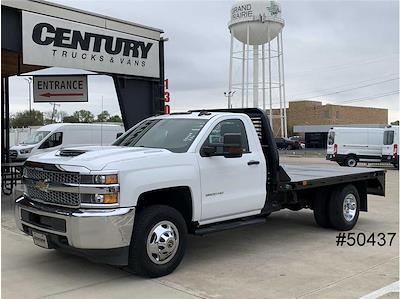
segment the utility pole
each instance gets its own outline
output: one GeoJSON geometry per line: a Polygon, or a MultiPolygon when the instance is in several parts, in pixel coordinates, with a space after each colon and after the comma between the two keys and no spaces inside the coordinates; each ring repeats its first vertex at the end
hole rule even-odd
{"type": "Polygon", "coordinates": [[[28,82],[29,94],[29,109],[30,115],[32,110],[31,101],[32,103],[31,98],[32,98],[31,94],[32,90],[31,86],[33,79],[32,81],[32,77],[26,77],[28,78],[23,78],[28,82]]]}
{"type": "Polygon", "coordinates": [[[227,91],[229,92],[224,92],[224,96],[228,98],[228,109],[231,109],[232,107],[232,103],[231,99],[234,94],[237,91],[227,91]]]}
{"type": "Polygon", "coordinates": [[[52,123],[54,123],[54,121],[55,115],[57,111],[55,107],[58,106],[60,106],[60,104],[56,104],[55,102],[51,103],[48,104],[53,105],[52,113],[51,118],[52,123]]]}

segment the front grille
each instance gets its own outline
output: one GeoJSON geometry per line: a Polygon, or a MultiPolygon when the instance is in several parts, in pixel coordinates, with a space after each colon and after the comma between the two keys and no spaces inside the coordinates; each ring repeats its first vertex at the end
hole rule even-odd
{"type": "Polygon", "coordinates": [[[27,186],[27,193],[30,198],[34,200],[36,199],[45,202],[58,205],[69,206],[79,206],[81,201],[80,198],[80,194],[76,193],[71,193],[55,191],[41,191],[36,188],[33,186],[27,186]]]}
{"type": "Polygon", "coordinates": [[[14,159],[17,158],[18,153],[17,152],[16,150],[10,150],[9,153],[10,158],[14,159]]]}
{"type": "Polygon", "coordinates": [[[64,172],[56,172],[43,170],[35,168],[25,167],[26,174],[24,175],[28,178],[35,180],[47,180],[50,182],[60,183],[64,183],[79,184],[80,182],[80,176],[78,173],[64,172]]]}
{"type": "MultiPolygon", "coordinates": [[[[35,183],[27,183],[26,188],[26,192],[29,198],[43,202],[51,204],[66,206],[75,207],[79,206],[81,202],[81,197],[79,193],[63,192],[58,191],[46,190],[42,191],[37,188],[35,183]]],[[[32,179],[34,181],[45,181],[51,183],[80,184],[80,177],[79,173],[49,171],[36,168],[25,167],[24,173],[24,177],[28,179],[32,179]]]]}

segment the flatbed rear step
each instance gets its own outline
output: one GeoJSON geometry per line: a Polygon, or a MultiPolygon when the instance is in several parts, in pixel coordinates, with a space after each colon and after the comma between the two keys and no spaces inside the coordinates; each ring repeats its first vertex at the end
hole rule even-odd
{"type": "Polygon", "coordinates": [[[213,225],[207,225],[209,226],[199,228],[194,231],[195,235],[203,235],[231,229],[245,226],[255,224],[259,224],[267,222],[265,217],[260,217],[258,218],[251,218],[243,219],[236,221],[232,221],[220,223],[213,225]]]}

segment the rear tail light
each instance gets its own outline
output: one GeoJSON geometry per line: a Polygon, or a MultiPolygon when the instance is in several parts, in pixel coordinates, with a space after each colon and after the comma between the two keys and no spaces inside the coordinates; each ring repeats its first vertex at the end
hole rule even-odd
{"type": "Polygon", "coordinates": [[[333,154],[336,155],[337,153],[337,144],[334,144],[334,149],[333,154]]]}
{"type": "Polygon", "coordinates": [[[394,144],[393,147],[393,153],[395,157],[398,153],[398,144],[394,144]]]}

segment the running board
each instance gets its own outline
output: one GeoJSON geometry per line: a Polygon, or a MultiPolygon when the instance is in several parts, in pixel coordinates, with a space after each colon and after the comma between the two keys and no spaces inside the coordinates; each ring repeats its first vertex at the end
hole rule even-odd
{"type": "Polygon", "coordinates": [[[217,232],[232,229],[241,227],[249,225],[265,223],[266,222],[266,218],[265,217],[259,218],[254,218],[238,220],[239,221],[225,222],[216,224],[196,229],[194,232],[195,235],[203,235],[217,232]]]}

